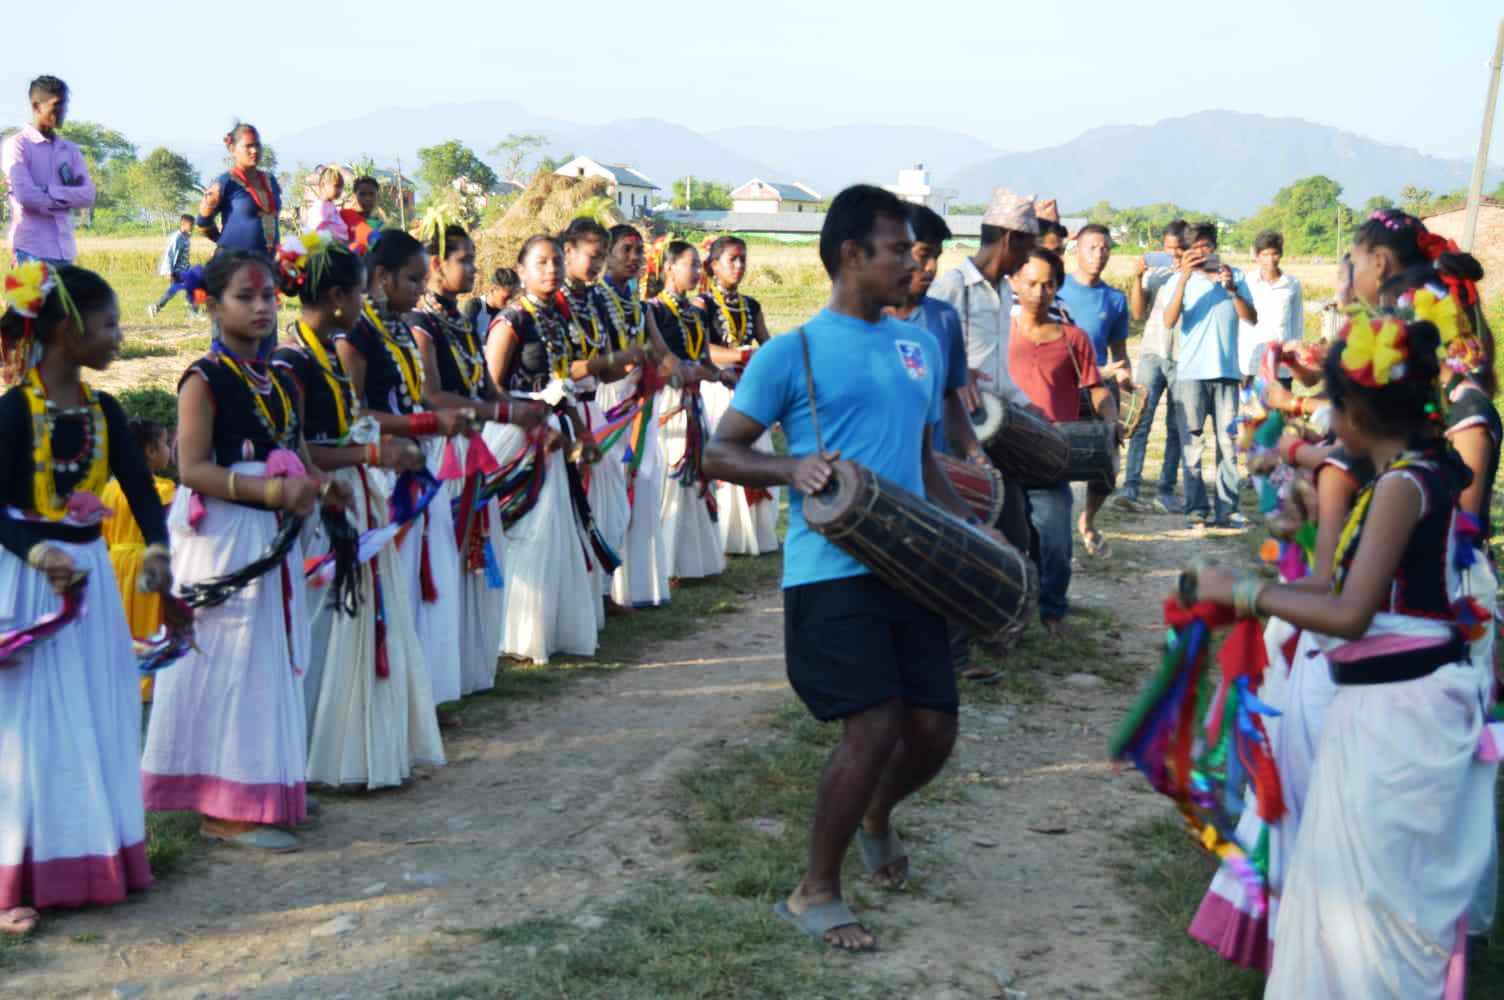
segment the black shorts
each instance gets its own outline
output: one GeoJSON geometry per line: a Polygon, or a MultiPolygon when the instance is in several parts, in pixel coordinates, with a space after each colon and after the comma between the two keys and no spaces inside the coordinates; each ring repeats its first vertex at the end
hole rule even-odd
{"type": "Polygon", "coordinates": [[[786,663],[790,683],[813,716],[822,722],[847,717],[897,698],[907,706],[957,714],[959,701],[946,621],[907,598],[871,574],[793,587],[784,590],[786,663]]]}

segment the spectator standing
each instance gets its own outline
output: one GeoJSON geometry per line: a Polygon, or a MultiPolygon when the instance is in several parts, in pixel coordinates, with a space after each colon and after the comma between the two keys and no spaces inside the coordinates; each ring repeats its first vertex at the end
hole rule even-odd
{"type": "MultiPolygon", "coordinates": [[[[1238,339],[1241,370],[1245,380],[1257,374],[1264,351],[1270,342],[1301,341],[1304,333],[1303,292],[1299,280],[1280,269],[1284,244],[1282,233],[1266,230],[1257,235],[1254,244],[1258,270],[1246,280],[1258,319],[1256,323],[1240,322],[1238,339]]],[[[1288,389],[1292,383],[1289,369],[1282,365],[1279,372],[1280,382],[1288,389]]]]}
{"type": "Polygon", "coordinates": [[[55,266],[71,263],[77,255],[71,212],[91,208],[97,195],[79,147],[59,135],[67,114],[70,94],[65,82],[53,76],[40,76],[30,83],[29,94],[32,116],[31,122],[6,139],[0,152],[0,167],[7,181],[12,222],[9,237],[16,265],[39,259],[55,266]]]}
{"type": "Polygon", "coordinates": [[[1165,444],[1157,495],[1150,508],[1158,513],[1183,513],[1185,508],[1175,494],[1182,458],[1182,425],[1174,391],[1179,330],[1165,325],[1164,314],[1174,289],[1179,262],[1185,250],[1188,224],[1179,218],[1167,225],[1162,235],[1163,252],[1168,255],[1168,265],[1150,266],[1146,256],[1138,259],[1136,277],[1130,288],[1129,302],[1132,319],[1145,322],[1137,365],[1137,379],[1146,394],[1141,415],[1128,446],[1124,484],[1113,504],[1132,511],[1140,506],[1140,485],[1149,436],[1161,397],[1165,398],[1165,444]]]}
{"type": "Polygon", "coordinates": [[[1237,411],[1241,371],[1237,355],[1239,323],[1256,324],[1257,314],[1243,273],[1221,263],[1217,255],[1217,234],[1215,224],[1201,223],[1190,227],[1190,249],[1182,256],[1163,319],[1167,327],[1180,326],[1180,350],[1177,364],[1175,393],[1183,421],[1182,440],[1186,482],[1186,506],[1193,524],[1209,522],[1218,527],[1245,527],[1247,522],[1236,510],[1240,487],[1232,430],[1237,411]],[[1215,505],[1209,505],[1202,473],[1205,422],[1212,419],[1217,466],[1215,505]]]}
{"type": "MultiPolygon", "coordinates": [[[[1100,224],[1088,224],[1076,236],[1076,273],[1066,277],[1058,293],[1072,322],[1088,335],[1104,385],[1116,401],[1120,396],[1120,385],[1132,383],[1126,346],[1129,330],[1129,311],[1126,294],[1103,281],[1102,276],[1111,254],[1110,232],[1100,224]]],[[[1106,483],[1087,483],[1086,501],[1077,526],[1088,556],[1108,555],[1107,543],[1095,526],[1095,518],[1112,489],[1106,483]]]]}

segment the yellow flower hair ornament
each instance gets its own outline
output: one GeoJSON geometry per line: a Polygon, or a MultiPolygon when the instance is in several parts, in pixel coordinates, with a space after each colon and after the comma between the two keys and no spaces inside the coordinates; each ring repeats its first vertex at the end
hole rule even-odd
{"type": "Polygon", "coordinates": [[[1486,361],[1482,343],[1473,331],[1471,322],[1455,295],[1423,286],[1411,293],[1407,305],[1415,321],[1428,321],[1437,328],[1440,338],[1438,357],[1442,366],[1459,374],[1468,375],[1482,367],[1486,361]]]}
{"type": "Polygon", "coordinates": [[[1404,324],[1392,315],[1371,316],[1359,315],[1349,317],[1341,338],[1345,344],[1341,358],[1341,365],[1352,382],[1372,388],[1380,388],[1405,377],[1408,360],[1408,338],[1404,324]]]}
{"type": "Polygon", "coordinates": [[[284,292],[295,295],[307,282],[316,282],[327,264],[329,253],[346,251],[339,241],[325,233],[317,231],[311,231],[285,237],[277,253],[277,264],[284,292]]]}
{"type": "Polygon", "coordinates": [[[46,299],[56,285],[56,276],[51,267],[41,261],[30,261],[14,268],[5,275],[3,286],[3,295],[8,306],[23,316],[33,320],[38,316],[45,304],[46,299]]]}

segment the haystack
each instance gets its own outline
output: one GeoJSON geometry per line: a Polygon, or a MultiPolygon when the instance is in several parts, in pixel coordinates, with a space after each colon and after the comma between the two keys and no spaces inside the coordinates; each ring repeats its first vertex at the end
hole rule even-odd
{"type": "Polygon", "coordinates": [[[558,234],[579,214],[589,215],[608,227],[624,222],[625,217],[609,198],[607,181],[599,178],[571,178],[547,172],[536,175],[498,222],[476,235],[478,273],[483,277],[478,285],[485,285],[497,267],[516,265],[518,252],[529,237],[539,233],[558,234]]]}

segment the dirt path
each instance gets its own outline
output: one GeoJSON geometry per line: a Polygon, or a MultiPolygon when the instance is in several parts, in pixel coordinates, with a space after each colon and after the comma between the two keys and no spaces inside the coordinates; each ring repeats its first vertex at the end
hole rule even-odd
{"type": "MultiPolygon", "coordinates": [[[[429,988],[473,974],[494,957],[463,933],[537,916],[577,917],[657,876],[686,876],[677,775],[709,758],[711,747],[766,738],[759,719],[789,698],[783,676],[781,599],[771,588],[745,602],[734,636],[711,644],[695,639],[662,644],[649,661],[617,673],[587,678],[544,701],[481,701],[467,712],[464,735],[447,741],[451,764],[405,790],[369,796],[330,796],[301,853],[270,857],[214,848],[128,906],[58,917],[0,986],[0,995],[36,997],[361,997],[429,988]]],[[[911,997],[1000,997],[1004,981],[1031,997],[1135,996],[1125,977],[1140,952],[1129,907],[1118,896],[1109,862],[1127,849],[1121,831],[1163,807],[1132,774],[1117,775],[1102,761],[1105,739],[1157,652],[1159,598],[1191,550],[1230,549],[1232,543],[1179,531],[1180,519],[1136,518],[1106,522],[1116,555],[1079,571],[1072,595],[1107,634],[1093,662],[1061,663],[1034,697],[967,699],[947,790],[910,809],[904,820],[926,878],[920,893],[883,900],[884,918],[902,928],[897,942],[864,964],[911,997]]]]}

